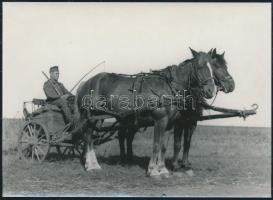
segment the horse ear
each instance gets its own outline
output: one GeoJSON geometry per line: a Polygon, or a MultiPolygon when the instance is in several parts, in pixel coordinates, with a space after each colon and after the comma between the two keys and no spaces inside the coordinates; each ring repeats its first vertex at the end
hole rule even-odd
{"type": "Polygon", "coordinates": [[[210,49],[211,50],[207,53],[212,56],[212,54],[213,49],[214,48],[210,49]]]}
{"type": "Polygon", "coordinates": [[[215,48],[212,53],[213,57],[214,56],[217,54],[216,49],[217,48],[215,48]]]}
{"type": "Polygon", "coordinates": [[[199,55],[198,52],[197,52],[189,47],[189,48],[191,51],[193,56],[196,57],[199,55]]]}
{"type": "Polygon", "coordinates": [[[220,55],[223,57],[224,57],[225,51],[220,55]]]}

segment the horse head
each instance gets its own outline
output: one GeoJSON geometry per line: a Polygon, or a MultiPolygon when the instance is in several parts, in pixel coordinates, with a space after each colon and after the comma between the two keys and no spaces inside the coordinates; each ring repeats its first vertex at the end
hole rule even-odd
{"type": "Polygon", "coordinates": [[[215,95],[216,91],[216,86],[214,81],[212,65],[213,65],[211,56],[207,53],[203,52],[198,52],[190,48],[191,51],[194,58],[193,59],[193,68],[195,73],[194,74],[197,84],[203,96],[208,99],[212,98],[215,95]]]}
{"type": "Polygon", "coordinates": [[[229,73],[228,71],[226,62],[224,58],[224,53],[220,54],[217,54],[216,49],[215,47],[215,49],[211,49],[208,53],[210,56],[211,54],[212,62],[213,64],[211,65],[213,70],[215,81],[216,85],[220,88],[220,91],[224,91],[226,93],[232,92],[233,91],[235,87],[235,83],[232,77],[229,73]]]}

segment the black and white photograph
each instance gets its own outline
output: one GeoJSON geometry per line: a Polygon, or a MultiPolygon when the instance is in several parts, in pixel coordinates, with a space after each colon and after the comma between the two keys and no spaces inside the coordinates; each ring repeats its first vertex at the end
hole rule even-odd
{"type": "Polygon", "coordinates": [[[271,3],[249,3],[145,2],[139,3],[93,2],[2,2],[2,9],[2,196],[8,197],[271,197],[271,82],[272,78],[271,63],[271,3]]]}

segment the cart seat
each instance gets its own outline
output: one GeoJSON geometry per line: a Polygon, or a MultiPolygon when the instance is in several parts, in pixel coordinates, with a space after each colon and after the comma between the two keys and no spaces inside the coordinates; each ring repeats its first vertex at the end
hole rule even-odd
{"type": "Polygon", "coordinates": [[[32,98],[34,99],[32,101],[34,105],[43,106],[46,104],[46,101],[43,99],[32,98]]]}
{"type": "Polygon", "coordinates": [[[40,114],[44,112],[51,111],[61,112],[61,109],[59,108],[55,105],[49,104],[45,104],[45,105],[39,108],[33,112],[31,114],[32,118],[33,117],[40,114]]]}

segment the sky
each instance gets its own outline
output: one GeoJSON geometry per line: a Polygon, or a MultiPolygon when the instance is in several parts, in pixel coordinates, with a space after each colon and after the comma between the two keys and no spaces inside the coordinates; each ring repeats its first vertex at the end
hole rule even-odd
{"type": "MultiPolygon", "coordinates": [[[[219,93],[214,103],[215,106],[238,109],[249,108],[253,103],[257,103],[259,107],[257,114],[246,119],[237,118],[221,119],[201,122],[198,124],[211,125],[271,127],[271,3],[265,3],[126,3],[70,3],[66,2],[58,3],[37,3],[3,2],[3,117],[14,118],[22,117],[22,106],[24,101],[29,101],[33,98],[45,98],[43,90],[43,84],[46,80],[41,71],[48,73],[49,67],[58,64],[60,71],[60,81],[70,90],[78,80],[98,63],[105,61],[105,64],[93,71],[84,81],[102,71],[131,74],[142,72],[147,72],[151,69],[160,69],[172,64],[177,64],[192,57],[189,47],[199,51],[208,51],[212,48],[217,48],[217,53],[225,53],[225,58],[228,64],[228,69],[236,84],[234,92],[227,94],[219,93]]],[[[203,114],[214,113],[207,111],[203,114]]]]}

